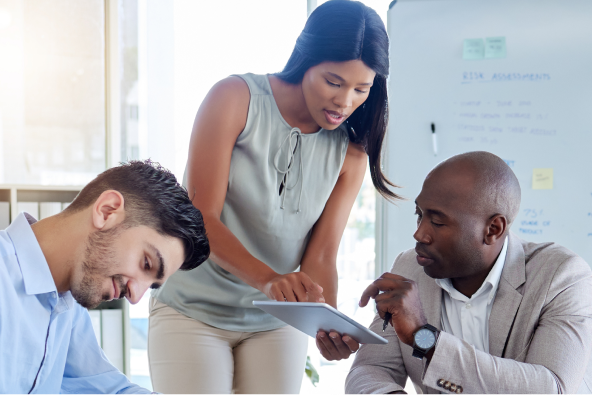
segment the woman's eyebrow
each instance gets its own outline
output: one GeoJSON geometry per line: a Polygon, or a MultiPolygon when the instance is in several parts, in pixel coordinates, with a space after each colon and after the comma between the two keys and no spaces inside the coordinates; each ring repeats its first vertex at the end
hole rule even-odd
{"type": "MultiPolygon", "coordinates": [[[[336,74],[331,72],[327,72],[327,74],[328,74],[339,80],[341,82],[346,82],[342,77],[336,74]]],[[[356,85],[362,85],[369,86],[373,84],[371,83],[359,83],[356,85]]]]}

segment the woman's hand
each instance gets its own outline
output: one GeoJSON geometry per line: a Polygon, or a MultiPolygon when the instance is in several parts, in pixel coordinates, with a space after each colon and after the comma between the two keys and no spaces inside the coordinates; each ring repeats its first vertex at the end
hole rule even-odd
{"type": "Polygon", "coordinates": [[[262,291],[269,299],[278,301],[299,302],[313,302],[324,303],[325,300],[322,294],[323,288],[314,282],[306,273],[300,272],[295,272],[282,275],[278,274],[273,277],[262,286],[262,291]]]}

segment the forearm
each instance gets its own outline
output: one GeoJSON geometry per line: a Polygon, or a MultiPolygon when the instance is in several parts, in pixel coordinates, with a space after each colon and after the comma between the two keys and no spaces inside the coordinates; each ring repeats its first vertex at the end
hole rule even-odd
{"type": "Polygon", "coordinates": [[[388,344],[364,344],[357,353],[351,369],[346,379],[345,386],[346,393],[390,393],[399,391],[403,391],[407,378],[407,373],[401,352],[399,341],[391,325],[389,325],[386,332],[382,332],[382,328],[383,320],[377,315],[370,326],[370,330],[382,336],[388,340],[388,344]]]}
{"type": "Polygon", "coordinates": [[[212,215],[204,216],[204,220],[206,225],[207,235],[210,245],[211,253],[210,258],[221,267],[239,278],[247,284],[261,291],[265,284],[269,282],[272,277],[279,275],[264,263],[251,255],[238,239],[219,219],[212,215]]]}
{"type": "Polygon", "coordinates": [[[338,278],[338,274],[336,268],[336,263],[334,259],[332,262],[325,262],[309,260],[303,260],[301,267],[301,271],[305,273],[315,282],[323,288],[323,295],[325,302],[335,308],[337,308],[338,278]]]}
{"type": "Polygon", "coordinates": [[[378,366],[359,366],[351,369],[346,379],[345,386],[345,393],[350,394],[375,394],[398,393],[405,393],[404,388],[393,380],[392,373],[386,369],[378,366]]]}

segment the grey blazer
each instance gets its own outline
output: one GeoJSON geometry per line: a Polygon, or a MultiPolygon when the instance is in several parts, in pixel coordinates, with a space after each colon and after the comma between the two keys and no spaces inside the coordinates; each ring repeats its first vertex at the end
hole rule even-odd
{"type": "MultiPolygon", "coordinates": [[[[390,324],[384,335],[390,342],[386,345],[363,345],[358,352],[346,381],[346,393],[385,393],[403,390],[407,377],[411,378],[418,393],[450,393],[436,384],[441,379],[462,387],[463,393],[590,393],[592,388],[592,271],[584,260],[567,249],[552,243],[537,244],[523,241],[510,232],[506,261],[489,320],[489,353],[483,352],[448,333],[441,332],[431,363],[425,367],[425,362],[413,357],[411,347],[400,342],[390,324]]],[[[424,312],[429,323],[441,329],[442,291],[417,263],[414,249],[399,254],[393,265],[391,272],[413,280],[417,283],[424,312]]],[[[382,320],[377,316],[369,328],[382,335],[382,320]]]]}

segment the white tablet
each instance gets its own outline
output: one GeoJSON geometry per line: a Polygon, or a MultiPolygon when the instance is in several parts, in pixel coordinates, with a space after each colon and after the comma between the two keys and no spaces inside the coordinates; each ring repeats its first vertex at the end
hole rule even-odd
{"type": "Polygon", "coordinates": [[[329,305],[324,303],[296,302],[260,301],[253,301],[254,305],[299,330],[312,337],[316,337],[317,332],[321,330],[327,333],[334,331],[343,335],[348,335],[359,343],[368,344],[385,344],[389,341],[376,334],[367,328],[338,311],[329,305]]]}

